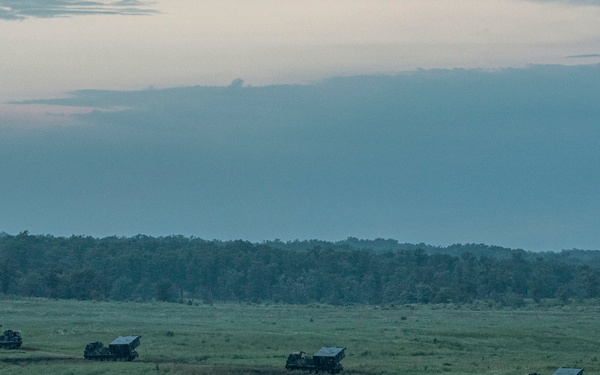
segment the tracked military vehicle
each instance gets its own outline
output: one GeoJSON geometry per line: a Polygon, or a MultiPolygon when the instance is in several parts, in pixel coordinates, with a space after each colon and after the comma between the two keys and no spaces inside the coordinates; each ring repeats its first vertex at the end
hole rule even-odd
{"type": "Polygon", "coordinates": [[[120,336],[113,341],[106,347],[100,342],[94,342],[87,344],[87,345],[84,351],[84,358],[89,360],[106,361],[131,361],[138,357],[138,353],[134,350],[140,345],[140,340],[141,336],[120,336]]]}
{"type": "MultiPolygon", "coordinates": [[[[568,368],[560,367],[551,375],[583,375],[585,369],[581,368],[568,368]]],[[[532,373],[527,374],[529,375],[541,375],[540,373],[534,372],[532,373]]]]}
{"type": "Polygon", "coordinates": [[[15,349],[21,347],[22,343],[22,337],[18,331],[9,330],[5,330],[0,338],[0,348],[11,349],[15,349]]]}
{"type": "Polygon", "coordinates": [[[339,363],[345,356],[345,347],[323,347],[312,356],[306,356],[305,352],[301,351],[292,353],[288,356],[285,367],[289,371],[296,370],[300,370],[318,373],[321,372],[335,374],[343,371],[343,366],[339,363]]]}

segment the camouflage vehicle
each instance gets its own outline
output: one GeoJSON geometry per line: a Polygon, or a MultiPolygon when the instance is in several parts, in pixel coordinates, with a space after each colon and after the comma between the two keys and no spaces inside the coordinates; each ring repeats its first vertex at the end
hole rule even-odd
{"type": "Polygon", "coordinates": [[[288,371],[295,370],[300,370],[318,373],[321,371],[327,373],[335,374],[343,371],[343,366],[339,363],[345,356],[345,347],[323,347],[312,356],[306,356],[305,352],[301,351],[292,353],[288,356],[285,367],[288,371]]]}
{"type": "Polygon", "coordinates": [[[17,331],[9,330],[5,330],[2,336],[0,336],[0,348],[11,349],[15,349],[21,347],[22,343],[22,339],[20,333],[17,331]]]}
{"type": "Polygon", "coordinates": [[[84,358],[89,360],[106,361],[131,361],[139,356],[135,350],[140,344],[140,340],[141,336],[120,336],[113,341],[106,347],[100,342],[94,342],[87,344],[87,345],[84,351],[84,358]]]}

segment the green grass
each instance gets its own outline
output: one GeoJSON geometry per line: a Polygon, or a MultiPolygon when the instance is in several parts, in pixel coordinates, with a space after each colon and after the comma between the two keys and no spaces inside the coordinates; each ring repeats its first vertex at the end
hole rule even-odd
{"type": "Polygon", "coordinates": [[[347,356],[342,362],[348,374],[415,374],[438,373],[465,374],[524,374],[535,371],[549,375],[559,366],[584,367],[587,374],[600,374],[600,304],[530,306],[517,310],[493,309],[483,304],[466,306],[445,305],[380,307],[368,306],[338,307],[318,305],[312,306],[225,304],[187,306],[182,304],[61,301],[38,299],[0,300],[0,322],[4,327],[21,331],[24,342],[21,350],[0,350],[0,373],[8,374],[286,374],[283,368],[288,352],[303,350],[310,354],[323,346],[347,346],[347,356]],[[91,362],[82,359],[83,349],[88,342],[101,341],[107,344],[119,335],[142,335],[139,359],[126,363],[91,362]]]}

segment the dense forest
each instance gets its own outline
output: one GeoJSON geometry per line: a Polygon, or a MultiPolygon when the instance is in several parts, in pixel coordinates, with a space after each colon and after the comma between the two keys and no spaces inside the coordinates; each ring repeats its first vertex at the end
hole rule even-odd
{"type": "Polygon", "coordinates": [[[214,301],[351,304],[366,304],[470,302],[477,300],[493,301],[501,305],[520,306],[528,299],[536,301],[552,298],[565,301],[600,297],[600,251],[566,250],[559,253],[534,253],[521,250],[473,244],[436,247],[423,244],[401,244],[394,240],[361,240],[353,238],[337,242],[316,241],[269,241],[257,244],[245,241],[212,241],[181,236],[155,237],[146,236],[97,238],[85,236],[57,237],[23,232],[17,235],[0,233],[0,295],[72,299],[123,300],[201,301],[208,304],[214,301]]]}

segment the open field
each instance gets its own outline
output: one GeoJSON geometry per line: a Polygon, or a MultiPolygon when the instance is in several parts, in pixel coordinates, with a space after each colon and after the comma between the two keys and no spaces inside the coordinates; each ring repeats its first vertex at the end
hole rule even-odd
{"type": "Polygon", "coordinates": [[[0,322],[5,328],[19,330],[23,336],[23,347],[18,350],[0,350],[0,371],[3,375],[18,374],[285,374],[284,365],[288,352],[303,350],[311,354],[322,346],[347,346],[347,356],[343,363],[347,374],[415,374],[438,373],[469,374],[524,374],[535,371],[549,375],[559,366],[583,367],[588,375],[600,373],[600,304],[528,306],[517,310],[491,309],[484,305],[372,306],[339,307],[318,305],[309,306],[228,304],[192,305],[161,303],[130,303],[21,299],[0,301],[0,322]],[[123,363],[85,361],[81,356],[87,342],[101,341],[107,344],[119,335],[142,335],[139,360],[123,363]]]}

